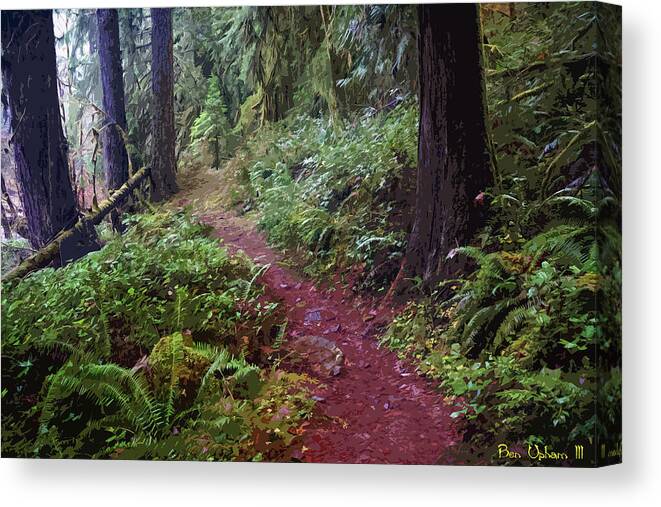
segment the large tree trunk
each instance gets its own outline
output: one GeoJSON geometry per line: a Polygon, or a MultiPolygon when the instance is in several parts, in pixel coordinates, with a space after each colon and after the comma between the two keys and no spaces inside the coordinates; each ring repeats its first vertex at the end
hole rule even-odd
{"type": "Polygon", "coordinates": [[[11,119],[12,141],[16,165],[16,173],[20,197],[27,220],[29,240],[33,248],[37,249],[48,243],[57,233],[72,226],[78,218],[75,198],[72,189],[68,170],[67,147],[62,128],[58,99],[56,64],[52,11],[48,10],[2,11],[2,66],[3,84],[8,101],[11,119]]]}
{"type": "MultiPolygon", "coordinates": [[[[125,131],[127,130],[123,77],[119,36],[118,13],[116,9],[97,9],[98,33],[98,49],[101,81],[103,93],[103,108],[106,115],[102,132],[103,156],[106,179],[106,186],[109,193],[121,187],[128,179],[128,157],[123,138],[118,127],[125,131]]],[[[120,210],[114,210],[111,214],[111,220],[115,229],[121,229],[120,210]]]]}
{"type": "Polygon", "coordinates": [[[483,225],[485,216],[480,195],[492,182],[492,177],[485,120],[485,107],[478,6],[474,4],[419,5],[419,29],[420,113],[416,205],[414,222],[402,271],[404,275],[421,277],[427,283],[457,276],[465,267],[459,256],[454,256],[452,250],[470,242],[479,227],[483,225]]]}
{"type": "Polygon", "coordinates": [[[151,9],[152,29],[152,140],[152,200],[158,202],[177,192],[175,150],[174,106],[173,73],[173,50],[171,9],[151,9]]]}

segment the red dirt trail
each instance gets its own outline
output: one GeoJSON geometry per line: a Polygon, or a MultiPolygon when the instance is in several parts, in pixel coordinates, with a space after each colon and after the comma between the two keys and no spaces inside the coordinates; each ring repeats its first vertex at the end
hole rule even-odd
{"type": "MultiPolygon", "coordinates": [[[[450,415],[452,408],[443,401],[443,396],[394,354],[377,346],[375,335],[376,322],[386,322],[392,318],[392,310],[377,309],[374,301],[356,295],[348,290],[325,290],[280,264],[282,257],[268,246],[264,238],[249,220],[229,212],[207,209],[199,215],[202,221],[212,226],[216,235],[231,252],[242,251],[257,263],[271,265],[260,280],[270,288],[270,294],[280,299],[286,310],[288,319],[287,334],[282,345],[285,350],[296,337],[309,335],[320,336],[334,342],[344,354],[344,364],[338,376],[320,376],[307,367],[305,372],[318,379],[320,384],[312,386],[312,393],[317,401],[314,416],[307,427],[303,439],[304,451],[301,459],[306,462],[325,463],[424,464],[434,464],[458,438],[450,415]],[[308,318],[313,312],[316,319],[308,318]]],[[[189,203],[188,198],[177,202],[181,206],[189,203]]]]}

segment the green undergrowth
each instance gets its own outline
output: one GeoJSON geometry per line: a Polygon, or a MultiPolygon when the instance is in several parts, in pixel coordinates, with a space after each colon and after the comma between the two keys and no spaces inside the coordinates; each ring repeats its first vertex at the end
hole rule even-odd
{"type": "Polygon", "coordinates": [[[563,215],[571,214],[566,208],[579,207],[584,217],[551,225],[529,238],[522,238],[516,243],[498,243],[482,249],[472,247],[460,248],[455,254],[470,257],[477,269],[465,278],[445,282],[432,294],[408,305],[394,321],[381,339],[382,344],[413,360],[421,372],[434,380],[451,398],[456,408],[452,415],[462,422],[463,440],[456,449],[461,461],[487,463],[495,458],[498,444],[539,445],[562,451],[577,443],[593,444],[618,434],[621,414],[621,374],[618,359],[620,354],[621,302],[619,296],[621,277],[620,238],[607,201],[596,206],[589,200],[577,197],[552,203],[565,208],[563,215]],[[602,214],[600,221],[604,226],[595,229],[594,222],[598,213],[602,214]]]}
{"type": "Polygon", "coordinates": [[[254,206],[258,211],[259,226],[267,233],[270,242],[296,256],[309,275],[320,277],[330,276],[351,267],[370,288],[383,288],[394,275],[403,249],[412,192],[408,185],[414,184],[417,159],[417,107],[405,103],[389,112],[372,113],[332,123],[326,119],[306,116],[291,116],[280,122],[264,126],[238,152],[228,166],[237,174],[250,198],[246,207],[254,206]]]}
{"type": "Polygon", "coordinates": [[[434,380],[457,406],[454,415],[462,428],[463,440],[456,448],[459,462],[507,464],[495,458],[498,443],[516,447],[524,456],[527,443],[565,453],[577,443],[592,449],[604,443],[611,450],[620,439],[621,393],[621,253],[620,56],[617,8],[595,9],[591,3],[540,4],[536,9],[521,9],[514,18],[493,11],[483,17],[487,84],[488,120],[497,168],[494,186],[485,192],[489,219],[471,243],[480,247],[457,248],[448,254],[466,257],[469,269],[461,279],[448,281],[407,306],[382,337],[382,343],[413,360],[422,372],[434,380]]]}
{"type": "Polygon", "coordinates": [[[303,385],[305,377],[281,372],[262,350],[279,339],[285,324],[282,312],[255,279],[261,270],[244,257],[232,256],[208,235],[208,229],[183,212],[139,215],[128,218],[128,232],[111,238],[103,248],[61,269],[43,269],[16,283],[4,284],[2,296],[2,451],[4,456],[228,460],[291,459],[298,429],[312,407],[303,385]]]}

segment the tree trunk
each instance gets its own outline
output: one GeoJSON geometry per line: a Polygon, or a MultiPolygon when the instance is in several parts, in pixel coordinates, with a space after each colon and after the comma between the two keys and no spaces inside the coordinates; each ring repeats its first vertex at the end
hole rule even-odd
{"type": "Polygon", "coordinates": [[[176,139],[174,124],[174,113],[172,20],[171,9],[151,9],[152,29],[152,174],[152,200],[156,202],[161,201],[177,192],[175,152],[176,139]]]}
{"type": "Polygon", "coordinates": [[[453,256],[453,249],[469,243],[478,229],[484,224],[485,214],[480,195],[492,182],[492,177],[485,119],[485,95],[481,57],[479,13],[476,4],[419,5],[419,32],[420,112],[416,204],[414,222],[402,271],[409,276],[417,276],[427,283],[460,275],[465,266],[460,256],[453,256]]]}
{"type": "Polygon", "coordinates": [[[62,128],[58,99],[56,59],[52,15],[50,10],[2,11],[2,72],[11,118],[12,141],[16,165],[16,173],[20,197],[27,220],[29,240],[33,248],[37,249],[48,243],[57,233],[72,226],[78,218],[75,198],[72,189],[68,170],[67,147],[62,128]]]}
{"type": "MultiPolygon", "coordinates": [[[[128,179],[128,156],[122,135],[117,127],[127,131],[124,88],[119,35],[118,13],[116,9],[97,9],[98,33],[98,49],[101,81],[103,93],[103,108],[106,115],[102,132],[103,156],[106,181],[106,187],[109,193],[121,187],[128,179]]],[[[121,230],[120,210],[113,210],[110,217],[115,230],[121,230]]]]}
{"type": "Polygon", "coordinates": [[[214,161],[213,165],[216,170],[219,170],[220,160],[220,143],[219,136],[216,136],[214,142],[214,161]]]}

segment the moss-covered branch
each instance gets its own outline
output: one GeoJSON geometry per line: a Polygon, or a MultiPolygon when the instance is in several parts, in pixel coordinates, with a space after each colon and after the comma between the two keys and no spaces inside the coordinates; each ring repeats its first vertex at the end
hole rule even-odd
{"type": "Polygon", "coordinates": [[[500,106],[516,102],[535,95],[540,93],[547,89],[551,86],[551,83],[544,83],[519,93],[506,100],[503,100],[497,103],[497,106],[500,106]]]}
{"type": "Polygon", "coordinates": [[[519,78],[535,72],[540,72],[554,67],[576,63],[594,58],[598,58],[607,63],[613,65],[618,64],[603,55],[595,52],[580,54],[570,52],[554,53],[548,58],[544,60],[534,62],[530,64],[526,64],[520,67],[511,69],[488,69],[485,76],[490,79],[496,79],[506,77],[515,77],[519,78]]]}
{"type": "Polygon", "coordinates": [[[32,271],[45,267],[56,258],[64,241],[73,237],[78,233],[84,233],[89,226],[100,224],[104,217],[120,204],[132,191],[146,179],[150,172],[150,168],[144,167],[118,189],[106,200],[102,202],[98,208],[91,213],[80,218],[72,228],[60,233],[49,243],[21,263],[4,277],[3,282],[22,278],[32,271]]]}

